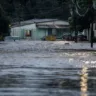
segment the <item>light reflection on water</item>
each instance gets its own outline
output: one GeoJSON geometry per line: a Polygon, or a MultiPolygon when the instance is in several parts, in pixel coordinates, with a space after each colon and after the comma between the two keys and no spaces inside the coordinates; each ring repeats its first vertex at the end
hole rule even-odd
{"type": "Polygon", "coordinates": [[[88,80],[88,74],[87,70],[88,70],[87,66],[83,66],[81,72],[81,78],[80,76],[81,80],[80,82],[81,92],[81,96],[88,96],[87,92],[88,90],[88,84],[87,86],[88,80]]]}
{"type": "MultiPolygon", "coordinates": [[[[87,66],[83,66],[82,68],[51,68],[53,69],[47,68],[37,68],[33,67],[29,68],[29,67],[20,68],[16,68],[16,66],[11,68],[15,70],[8,69],[9,73],[6,72],[6,75],[0,75],[0,96],[26,96],[28,93],[28,96],[96,96],[94,95],[90,95],[88,94],[92,91],[88,90],[93,86],[89,86],[88,81],[88,75],[89,73],[91,77],[92,75],[92,69],[88,69],[87,66]],[[19,71],[18,72],[18,73],[15,72],[19,71]],[[79,74],[80,73],[82,74],[79,74]]],[[[4,68],[3,66],[3,70],[7,71],[6,65],[4,68]]],[[[93,83],[91,79],[89,83],[93,83]]],[[[95,91],[95,86],[94,89],[95,91]]]]}

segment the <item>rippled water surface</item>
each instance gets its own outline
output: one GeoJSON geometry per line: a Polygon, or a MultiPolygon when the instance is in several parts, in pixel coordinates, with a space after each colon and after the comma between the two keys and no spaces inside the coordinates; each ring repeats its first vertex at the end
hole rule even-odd
{"type": "Polygon", "coordinates": [[[52,53],[44,52],[39,53],[33,52],[21,52],[15,53],[8,52],[10,53],[2,53],[2,55],[0,55],[0,96],[96,96],[96,78],[95,59],[95,55],[90,52],[56,52],[52,53]]]}

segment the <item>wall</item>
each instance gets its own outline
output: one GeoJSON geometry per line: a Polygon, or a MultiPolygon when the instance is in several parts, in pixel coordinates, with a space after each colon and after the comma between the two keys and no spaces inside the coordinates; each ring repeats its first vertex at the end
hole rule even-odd
{"type": "Polygon", "coordinates": [[[36,36],[37,41],[38,40],[41,40],[41,38],[48,35],[48,29],[41,29],[37,28],[36,33],[37,38],[36,36]]]}
{"type": "Polygon", "coordinates": [[[48,35],[48,33],[47,29],[42,29],[36,28],[36,25],[35,24],[31,24],[29,25],[22,26],[18,27],[15,27],[11,28],[11,36],[17,36],[21,38],[22,39],[26,39],[27,37],[26,36],[26,32],[30,30],[32,32],[31,35],[31,39],[34,40],[41,40],[41,38],[48,35]]]}
{"type": "Polygon", "coordinates": [[[21,28],[19,27],[13,27],[15,28],[11,28],[11,36],[16,36],[21,37],[21,28]]]}
{"type": "MultiPolygon", "coordinates": [[[[11,28],[11,36],[18,36],[22,39],[26,39],[26,33],[27,31],[31,31],[32,32],[31,37],[32,40],[41,40],[42,37],[47,36],[48,36],[48,29],[46,28],[37,28],[35,23],[33,24],[31,24],[23,26],[15,27],[11,28]]],[[[54,23],[58,24],[63,25],[68,25],[68,22],[59,21],[56,21],[52,22],[45,22],[41,24],[56,24],[54,23]]],[[[52,34],[55,35],[57,34],[58,36],[57,29],[53,28],[55,29],[52,29],[52,34]]],[[[63,35],[64,32],[68,32],[66,30],[62,30],[58,29],[60,30],[60,34],[63,35]]]]}
{"type": "Polygon", "coordinates": [[[26,37],[26,32],[30,30],[32,33],[31,37],[32,39],[36,39],[36,32],[35,34],[36,30],[36,25],[35,24],[31,24],[29,25],[28,25],[16,27],[11,28],[11,36],[17,36],[21,38],[21,39],[25,39],[26,37]]]}

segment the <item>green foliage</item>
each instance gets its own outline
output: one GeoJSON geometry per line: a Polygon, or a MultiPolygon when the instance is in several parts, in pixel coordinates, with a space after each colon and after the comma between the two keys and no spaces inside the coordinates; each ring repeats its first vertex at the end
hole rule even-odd
{"type": "Polygon", "coordinates": [[[17,22],[17,21],[30,19],[37,18],[57,18],[67,20],[67,19],[69,15],[69,8],[67,3],[65,5],[64,2],[69,2],[67,1],[69,0],[1,0],[0,3],[2,6],[6,14],[6,15],[11,17],[11,21],[13,22],[17,22]]]}
{"type": "Polygon", "coordinates": [[[93,40],[93,42],[96,42],[96,37],[94,37],[93,40]]]}
{"type": "Polygon", "coordinates": [[[69,17],[68,19],[69,23],[70,27],[69,25],[71,31],[74,31],[76,26],[77,31],[82,31],[83,30],[81,25],[80,24],[76,24],[75,26],[75,24],[77,21],[74,22],[74,18],[73,17],[69,17]]]}
{"type": "Polygon", "coordinates": [[[90,22],[91,24],[94,20],[94,10],[92,6],[92,0],[91,1],[89,0],[75,0],[77,1],[73,0],[75,2],[74,9],[71,11],[74,11],[71,20],[72,18],[71,23],[69,21],[69,23],[71,26],[76,26],[74,27],[71,29],[74,30],[75,30],[75,27],[76,27],[77,32],[78,31],[81,31],[85,29],[89,29],[90,27],[90,22]]]}
{"type": "Polygon", "coordinates": [[[9,34],[9,25],[10,23],[8,19],[4,14],[4,12],[1,6],[0,9],[0,38],[3,39],[3,37],[10,35],[9,34]]]}
{"type": "Polygon", "coordinates": [[[69,17],[68,20],[70,27],[69,25],[70,30],[74,31],[75,28],[74,21],[73,17],[69,17]]]}
{"type": "Polygon", "coordinates": [[[0,34],[3,34],[3,36],[9,35],[9,23],[10,25],[8,18],[4,16],[3,16],[1,17],[0,18],[0,23],[1,21],[0,26],[0,34]]]}

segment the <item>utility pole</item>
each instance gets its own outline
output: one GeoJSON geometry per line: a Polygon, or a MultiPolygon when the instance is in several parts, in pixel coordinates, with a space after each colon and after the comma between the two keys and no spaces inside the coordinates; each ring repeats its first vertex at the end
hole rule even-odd
{"type": "MultiPolygon", "coordinates": [[[[91,48],[93,48],[93,43],[94,41],[93,41],[93,38],[94,38],[93,24],[94,24],[94,16],[96,15],[94,13],[95,11],[94,10],[95,8],[94,8],[94,3],[96,3],[96,2],[93,2],[92,9],[91,10],[92,11],[92,16],[91,19],[92,19],[92,23],[91,23],[91,40],[90,41],[91,41],[90,43],[91,43],[91,48]],[[94,9],[93,8],[94,8],[94,9]]],[[[94,0],[93,0],[94,1],[94,0]]],[[[96,7],[96,6],[95,7],[96,7]]]]}
{"type": "Polygon", "coordinates": [[[93,25],[93,21],[91,24],[91,48],[93,48],[93,40],[94,36],[93,25]]]}
{"type": "Polygon", "coordinates": [[[78,36],[76,25],[76,21],[75,8],[76,0],[74,0],[74,3],[72,7],[73,15],[74,28],[75,34],[75,41],[77,44],[77,34],[78,36]]]}

